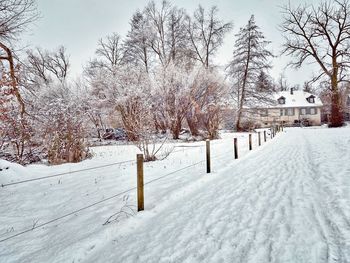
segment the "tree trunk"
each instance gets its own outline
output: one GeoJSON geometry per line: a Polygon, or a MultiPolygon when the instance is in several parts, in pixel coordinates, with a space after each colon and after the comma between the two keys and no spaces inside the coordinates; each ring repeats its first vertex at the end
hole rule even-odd
{"type": "Polygon", "coordinates": [[[341,106],[340,91],[339,93],[338,86],[337,71],[336,71],[332,74],[331,79],[331,87],[332,91],[331,100],[331,114],[330,127],[341,127],[343,124],[343,116],[341,106]]]}
{"type": "Polygon", "coordinates": [[[330,127],[341,127],[343,124],[343,116],[340,104],[340,96],[339,91],[332,91],[331,99],[332,103],[331,106],[331,110],[330,127]]]}
{"type": "Polygon", "coordinates": [[[241,122],[241,118],[242,112],[241,107],[238,111],[236,118],[236,124],[235,122],[236,131],[238,132],[242,131],[241,122]]]}
{"type": "Polygon", "coordinates": [[[198,121],[196,116],[196,113],[189,112],[186,116],[186,120],[192,136],[198,136],[199,134],[198,125],[198,121]]]}
{"type": "Polygon", "coordinates": [[[179,137],[182,125],[182,120],[183,119],[177,118],[175,122],[172,124],[171,131],[172,131],[173,139],[179,139],[179,137]]]}

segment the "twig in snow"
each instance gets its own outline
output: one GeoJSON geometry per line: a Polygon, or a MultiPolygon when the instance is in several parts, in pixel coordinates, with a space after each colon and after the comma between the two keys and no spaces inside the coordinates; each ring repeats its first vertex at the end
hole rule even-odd
{"type": "Polygon", "coordinates": [[[110,223],[116,221],[117,223],[122,216],[128,218],[135,215],[136,215],[135,208],[136,210],[136,206],[127,204],[127,202],[129,198],[129,196],[128,195],[123,197],[124,204],[118,212],[113,214],[109,217],[107,219],[103,224],[104,225],[106,225],[110,223]]]}
{"type": "Polygon", "coordinates": [[[39,221],[39,219],[33,221],[32,230],[35,229],[35,228],[39,221]]]}

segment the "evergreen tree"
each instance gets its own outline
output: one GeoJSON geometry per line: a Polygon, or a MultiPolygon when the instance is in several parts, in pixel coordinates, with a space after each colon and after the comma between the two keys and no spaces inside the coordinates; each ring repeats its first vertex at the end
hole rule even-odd
{"type": "Polygon", "coordinates": [[[267,95],[270,90],[266,89],[258,92],[256,84],[261,73],[261,71],[267,71],[270,67],[268,59],[272,57],[272,53],[265,48],[270,42],[265,40],[264,36],[255,22],[253,14],[245,27],[240,29],[239,33],[235,35],[237,39],[234,46],[233,57],[227,68],[229,77],[233,80],[232,95],[237,104],[236,125],[236,130],[242,130],[241,124],[242,110],[245,106],[250,107],[257,103],[267,99],[267,95]]]}

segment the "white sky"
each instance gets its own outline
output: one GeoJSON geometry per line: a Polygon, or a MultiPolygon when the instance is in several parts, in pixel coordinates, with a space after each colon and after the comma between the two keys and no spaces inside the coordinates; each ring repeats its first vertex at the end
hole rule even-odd
{"type": "MultiPolygon", "coordinates": [[[[42,16],[23,39],[24,44],[34,47],[39,46],[48,49],[52,49],[60,45],[66,46],[72,65],[72,73],[79,74],[83,66],[94,54],[98,40],[115,31],[123,36],[127,33],[131,16],[138,9],[142,9],[149,1],[142,0],[37,0],[39,10],[42,16]]],[[[217,4],[219,11],[219,16],[225,21],[231,21],[235,24],[233,30],[228,34],[221,49],[217,54],[216,61],[220,64],[226,64],[231,57],[234,40],[234,34],[238,33],[239,28],[245,25],[253,13],[257,23],[268,40],[272,42],[270,46],[277,58],[273,62],[274,67],[271,72],[272,76],[276,78],[282,72],[289,59],[280,55],[282,39],[277,27],[281,20],[280,5],[287,4],[289,0],[179,0],[172,0],[173,4],[186,9],[190,14],[200,3],[205,9],[217,4]]],[[[289,84],[301,84],[311,76],[310,67],[305,67],[297,72],[290,69],[284,71],[289,84]]],[[[309,4],[320,2],[320,0],[292,0],[293,5],[305,2],[309,4]]]]}

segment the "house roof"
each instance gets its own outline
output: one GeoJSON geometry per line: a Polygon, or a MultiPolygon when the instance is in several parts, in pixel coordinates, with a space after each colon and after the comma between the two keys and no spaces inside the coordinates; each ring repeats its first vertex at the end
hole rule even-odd
{"type": "Polygon", "coordinates": [[[277,92],[273,94],[273,99],[271,103],[264,103],[256,107],[259,108],[287,108],[298,107],[296,108],[303,107],[322,107],[323,103],[321,102],[320,98],[311,93],[297,90],[294,90],[292,95],[290,91],[283,91],[277,92]],[[281,97],[285,97],[285,104],[279,104],[278,101],[281,97]],[[314,97],[314,103],[311,103],[306,99],[310,97],[314,97]]]}

